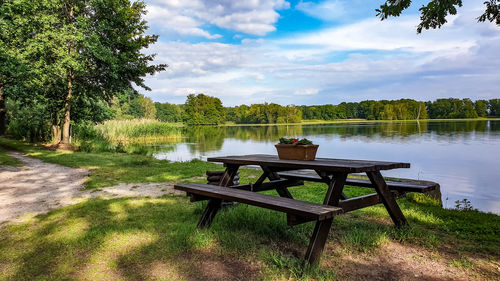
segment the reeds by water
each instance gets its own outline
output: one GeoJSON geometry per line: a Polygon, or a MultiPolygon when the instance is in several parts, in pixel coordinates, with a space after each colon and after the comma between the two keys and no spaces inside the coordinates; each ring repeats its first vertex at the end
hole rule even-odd
{"type": "Polygon", "coordinates": [[[105,139],[114,144],[120,143],[125,145],[128,144],[153,143],[168,141],[174,141],[181,138],[181,130],[178,126],[156,120],[146,119],[131,119],[129,120],[109,120],[95,126],[96,129],[105,139]]]}
{"type": "Polygon", "coordinates": [[[138,153],[137,149],[137,145],[148,144],[178,142],[181,138],[181,127],[169,123],[148,119],[132,119],[130,120],[110,120],[96,125],[88,123],[78,124],[73,127],[74,143],[80,150],[88,152],[121,152],[138,153]]]}

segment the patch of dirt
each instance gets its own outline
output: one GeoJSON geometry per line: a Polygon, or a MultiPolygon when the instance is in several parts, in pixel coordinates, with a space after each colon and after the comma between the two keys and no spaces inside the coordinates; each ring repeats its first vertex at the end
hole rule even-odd
{"type": "Polygon", "coordinates": [[[87,199],[101,196],[110,197],[118,197],[141,196],[159,197],[165,194],[185,194],[173,189],[173,183],[142,183],[124,184],[93,190],[83,190],[89,171],[85,169],[76,169],[55,164],[47,163],[35,158],[30,157],[18,152],[9,152],[11,156],[21,161],[23,166],[15,167],[0,166],[0,223],[7,221],[22,221],[25,214],[36,214],[45,213],[53,209],[77,203],[87,199]]]}
{"type": "Polygon", "coordinates": [[[446,253],[440,250],[432,251],[412,245],[403,244],[392,241],[383,245],[373,253],[345,253],[338,250],[342,246],[337,243],[328,243],[325,251],[327,254],[323,256],[322,265],[327,267],[331,267],[337,272],[338,280],[420,280],[497,280],[498,276],[495,272],[495,268],[493,264],[482,258],[470,259],[475,265],[481,265],[468,268],[462,268],[451,265],[451,261],[461,259],[458,253],[446,253]]]}
{"type": "Polygon", "coordinates": [[[76,150],[74,146],[72,144],[58,143],[56,144],[51,144],[45,145],[46,148],[50,150],[59,151],[74,151],[76,150]]]}
{"type": "Polygon", "coordinates": [[[260,267],[261,265],[247,261],[238,257],[225,254],[224,255],[216,254],[210,248],[197,251],[189,251],[180,255],[176,261],[178,264],[183,264],[179,270],[185,277],[185,279],[194,281],[201,280],[219,280],[223,281],[252,280],[259,280],[260,267]]]}

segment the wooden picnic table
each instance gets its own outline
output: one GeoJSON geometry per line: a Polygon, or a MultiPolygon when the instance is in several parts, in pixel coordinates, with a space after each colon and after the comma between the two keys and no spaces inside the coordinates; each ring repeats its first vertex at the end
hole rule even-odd
{"type": "Polygon", "coordinates": [[[312,161],[286,160],[280,159],[274,155],[258,154],[254,155],[211,157],[207,161],[223,163],[226,169],[219,182],[219,186],[195,183],[175,185],[175,189],[186,191],[191,197],[191,201],[210,200],[198,224],[198,228],[205,228],[210,226],[223,201],[234,201],[280,211],[287,213],[287,221],[290,226],[311,221],[317,221],[306,253],[305,259],[311,263],[317,262],[325,244],[335,215],[377,204],[383,203],[395,225],[399,227],[407,223],[406,219],[396,201],[397,195],[406,192],[422,192],[433,189],[432,185],[424,185],[396,182],[387,184],[380,171],[401,168],[410,168],[410,163],[341,159],[319,158],[312,161]],[[324,182],[328,187],[322,204],[311,203],[294,199],[287,188],[302,185],[304,181],[324,182]],[[233,181],[237,175],[240,167],[250,165],[260,167],[262,174],[254,183],[243,185],[233,185],[233,181]],[[347,198],[342,191],[346,184],[373,188],[377,193],[353,198],[347,198]],[[366,173],[369,180],[347,178],[351,173],[366,173]],[[266,190],[276,190],[280,197],[257,193],[266,190]],[[296,170],[313,170],[316,175],[300,173],[296,170]]]}

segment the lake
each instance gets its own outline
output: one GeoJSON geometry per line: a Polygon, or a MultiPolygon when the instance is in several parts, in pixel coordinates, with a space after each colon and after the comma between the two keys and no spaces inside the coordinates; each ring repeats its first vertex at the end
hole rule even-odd
{"type": "Polygon", "coordinates": [[[185,161],[195,158],[204,160],[211,156],[238,155],[259,153],[276,154],[274,145],[281,136],[305,137],[320,145],[317,157],[394,161],[411,163],[411,169],[397,169],[383,172],[384,176],[422,179],[438,182],[441,186],[443,206],[447,208],[454,208],[456,200],[469,199],[473,206],[482,211],[500,214],[500,120],[479,120],[475,121],[428,121],[352,122],[308,125],[248,126],[210,127],[210,126],[186,128],[183,133],[184,137],[180,143],[160,145],[154,147],[156,158],[174,161],[185,161]]]}

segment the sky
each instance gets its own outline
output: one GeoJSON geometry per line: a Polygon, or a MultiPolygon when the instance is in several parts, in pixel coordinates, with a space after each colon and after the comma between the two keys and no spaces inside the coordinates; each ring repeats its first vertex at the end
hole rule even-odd
{"type": "Polygon", "coordinates": [[[157,54],[153,63],[169,64],[167,70],[146,78],[146,83],[152,90],[137,90],[154,101],[180,104],[185,102],[187,95],[202,93],[220,98],[225,106],[259,103],[270,103],[303,105],[334,104],[367,100],[395,99],[408,98],[425,101],[448,97],[479,99],[500,98],[498,83],[500,79],[500,28],[492,23],[477,23],[476,18],[484,12],[483,0],[465,0],[457,15],[447,17],[448,23],[439,30],[425,30],[419,35],[416,31],[420,16],[418,10],[426,1],[413,1],[412,6],[399,17],[381,21],[374,11],[385,1],[381,0],[322,0],[318,1],[289,0],[145,0],[147,8],[148,33],[159,35],[158,42],[144,51],[157,54]]]}

